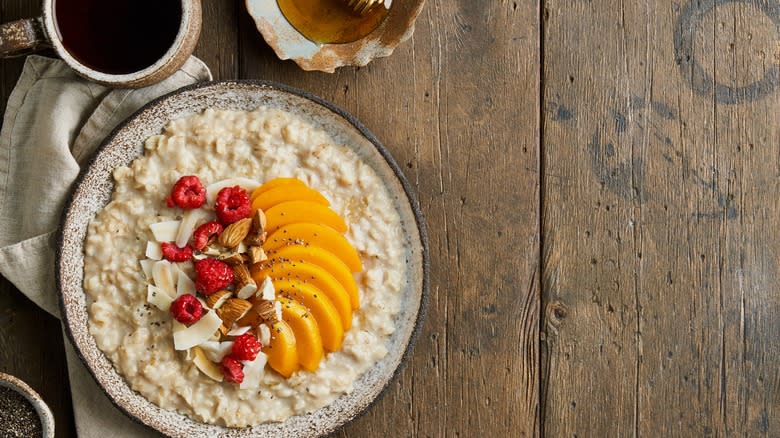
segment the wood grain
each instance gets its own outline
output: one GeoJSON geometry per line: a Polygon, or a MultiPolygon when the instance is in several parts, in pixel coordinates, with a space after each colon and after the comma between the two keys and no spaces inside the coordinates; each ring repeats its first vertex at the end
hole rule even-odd
{"type": "Polygon", "coordinates": [[[486,433],[501,436],[533,436],[538,432],[538,207],[538,96],[538,3],[531,1],[508,2],[430,1],[418,19],[415,35],[390,57],[376,61],[363,68],[343,68],[332,74],[304,72],[291,62],[279,62],[258,35],[251,20],[241,20],[242,77],[271,79],[301,88],[332,101],[360,119],[389,148],[416,189],[429,230],[431,253],[431,304],[412,361],[385,397],[364,416],[343,430],[338,436],[375,436],[385,430],[396,436],[476,436],[486,433]]]}
{"type": "MultiPolygon", "coordinates": [[[[53,412],[55,419],[55,428],[58,437],[68,438],[76,435],[71,402],[63,339],[60,322],[55,318],[39,308],[18,291],[10,282],[0,275],[0,371],[13,375],[24,381],[42,396],[53,412]]],[[[25,58],[2,60],[0,67],[0,107],[4,110],[7,100],[21,73],[25,58]]],[[[40,3],[21,0],[3,0],[0,4],[0,22],[32,17],[40,15],[40,3]]]]}
{"type": "Polygon", "coordinates": [[[778,156],[774,150],[778,132],[776,82],[776,11],[763,12],[752,2],[630,2],[611,5],[563,0],[548,0],[545,6],[544,63],[543,291],[542,432],[551,436],[773,436],[778,430],[779,342],[780,298],[776,290],[778,237],[776,233],[778,156]]]}

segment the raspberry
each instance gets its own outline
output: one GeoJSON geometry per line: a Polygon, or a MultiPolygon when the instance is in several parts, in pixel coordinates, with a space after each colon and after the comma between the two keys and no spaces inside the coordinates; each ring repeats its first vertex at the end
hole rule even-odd
{"type": "Polygon", "coordinates": [[[161,245],[163,257],[168,260],[172,262],[183,262],[187,261],[191,259],[193,254],[192,250],[188,245],[183,248],[179,248],[174,242],[162,242],[161,245]]]}
{"type": "Polygon", "coordinates": [[[243,365],[239,361],[234,358],[230,356],[225,356],[221,362],[221,369],[226,381],[240,384],[244,380],[243,365]]]}
{"type": "Polygon", "coordinates": [[[216,201],[215,208],[218,219],[225,225],[236,222],[251,215],[251,206],[248,192],[239,186],[222,188],[219,192],[216,201]]]}
{"type": "Polygon", "coordinates": [[[200,226],[194,231],[193,236],[192,247],[201,252],[208,244],[211,239],[219,235],[223,231],[223,227],[219,222],[213,221],[204,224],[200,226]]]}
{"type": "Polygon", "coordinates": [[[205,295],[209,295],[232,284],[234,280],[234,276],[232,268],[225,263],[215,259],[209,258],[195,262],[195,268],[197,276],[195,284],[197,290],[205,295]]]}
{"type": "Polygon", "coordinates": [[[232,347],[231,356],[238,360],[245,361],[251,361],[256,358],[262,346],[255,337],[255,336],[249,333],[246,333],[235,338],[232,347]]]}
{"type": "Polygon", "coordinates": [[[198,321],[202,317],[203,311],[202,303],[192,294],[186,294],[179,297],[172,302],[170,310],[171,314],[177,321],[186,325],[190,325],[198,321]]]}
{"type": "Polygon", "coordinates": [[[206,190],[197,176],[182,176],[175,184],[171,194],[167,199],[167,203],[168,207],[178,206],[184,209],[192,209],[201,207],[206,201],[206,190]]]}

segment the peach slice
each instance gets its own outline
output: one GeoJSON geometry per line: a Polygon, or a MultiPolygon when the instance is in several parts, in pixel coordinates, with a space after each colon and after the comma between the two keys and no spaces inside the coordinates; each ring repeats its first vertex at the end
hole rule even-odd
{"type": "Polygon", "coordinates": [[[284,320],[273,323],[271,326],[271,344],[263,348],[263,352],[268,355],[268,363],[270,367],[286,378],[291,376],[299,367],[298,353],[296,343],[296,338],[292,329],[284,320]]]}
{"type": "Polygon", "coordinates": [[[320,204],[326,207],[330,205],[329,201],[317,191],[301,185],[283,185],[263,192],[252,201],[252,215],[258,209],[265,211],[278,204],[291,201],[308,201],[320,204]]]}
{"type": "Polygon", "coordinates": [[[304,243],[303,244],[320,247],[334,254],[346,264],[352,272],[362,272],[362,264],[358,253],[345,237],[331,228],[321,225],[309,223],[296,223],[284,226],[268,236],[263,248],[267,253],[289,245],[304,243]]]}
{"type": "Polygon", "coordinates": [[[257,198],[261,194],[269,190],[282,186],[288,185],[303,186],[307,186],[304,182],[296,178],[281,177],[279,178],[271,179],[258,187],[253,191],[250,198],[253,200],[257,198]]]}
{"type": "Polygon", "coordinates": [[[358,289],[354,278],[350,270],[343,261],[332,253],[320,247],[308,245],[290,245],[275,251],[268,255],[273,259],[280,259],[295,262],[308,262],[319,266],[323,268],[333,275],[345,289],[350,297],[353,311],[359,307],[359,300],[358,289]]]}
{"type": "Polygon", "coordinates": [[[293,298],[303,305],[307,307],[317,322],[323,346],[328,351],[338,351],[341,347],[343,341],[344,331],[340,315],[330,300],[318,289],[312,285],[292,280],[277,280],[273,282],[275,288],[281,296],[285,296],[293,298]]]}
{"type": "Polygon", "coordinates": [[[308,201],[288,201],[276,205],[264,212],[268,223],[266,229],[270,233],[283,226],[294,223],[314,223],[328,226],[340,233],[345,233],[347,230],[347,225],[339,215],[329,208],[320,204],[308,201]]]}
{"type": "Polygon", "coordinates": [[[267,276],[273,280],[294,280],[312,285],[318,289],[333,303],[341,318],[344,329],[348,330],[351,326],[352,310],[350,298],[346,291],[336,278],[320,266],[305,262],[266,262],[255,265],[252,269],[252,276],[259,285],[267,276]]]}
{"type": "Polygon", "coordinates": [[[317,323],[314,316],[308,310],[308,309],[293,299],[283,297],[279,297],[278,301],[282,304],[282,318],[291,328],[295,336],[299,362],[302,367],[309,371],[315,371],[318,367],[323,355],[323,343],[317,323]]]}

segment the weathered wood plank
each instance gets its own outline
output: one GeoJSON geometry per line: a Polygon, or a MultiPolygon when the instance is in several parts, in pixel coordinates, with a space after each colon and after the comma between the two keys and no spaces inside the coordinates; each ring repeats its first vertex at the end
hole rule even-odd
{"type": "Polygon", "coordinates": [[[242,0],[228,0],[210,1],[202,1],[202,10],[203,24],[200,38],[194,54],[206,63],[209,67],[215,80],[226,79],[233,79],[238,77],[240,63],[238,46],[239,26],[239,15],[245,13],[242,0]]]}
{"type": "Polygon", "coordinates": [[[248,20],[242,20],[242,76],[279,81],[310,91],[343,107],[363,121],[392,152],[416,188],[429,229],[432,261],[431,301],[425,325],[411,362],[385,397],[364,416],[341,432],[338,436],[374,436],[392,430],[393,436],[532,436],[538,433],[538,226],[538,74],[538,4],[533,1],[472,2],[464,1],[428,2],[419,19],[414,37],[389,58],[378,60],[363,68],[343,68],[333,75],[303,72],[291,62],[279,62],[248,20]]]}
{"type": "MultiPolygon", "coordinates": [[[[66,438],[76,435],[74,425],[65,356],[63,338],[59,321],[39,308],[25,297],[9,282],[0,276],[0,350],[0,370],[18,377],[27,383],[41,395],[51,409],[55,417],[55,425],[57,436],[66,438]]],[[[40,15],[40,3],[21,0],[0,0],[0,22],[3,22],[40,15]]],[[[4,109],[8,98],[21,73],[24,59],[3,60],[0,66],[0,108],[4,109]]]]}
{"type": "Polygon", "coordinates": [[[543,432],[554,436],[770,436],[780,428],[778,421],[780,300],[776,287],[779,237],[773,231],[780,208],[777,198],[778,71],[775,63],[778,11],[750,1],[660,1],[607,3],[547,0],[545,11],[543,230],[543,337],[542,362],[543,432]]]}

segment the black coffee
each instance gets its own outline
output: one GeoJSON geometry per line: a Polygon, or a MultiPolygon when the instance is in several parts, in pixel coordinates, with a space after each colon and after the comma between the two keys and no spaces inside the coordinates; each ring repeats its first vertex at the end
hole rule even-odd
{"type": "Polygon", "coordinates": [[[68,52],[82,64],[94,70],[109,74],[125,74],[139,71],[153,64],[162,57],[173,44],[179,30],[182,14],[181,0],[54,0],[55,21],[60,39],[68,52]]]}

